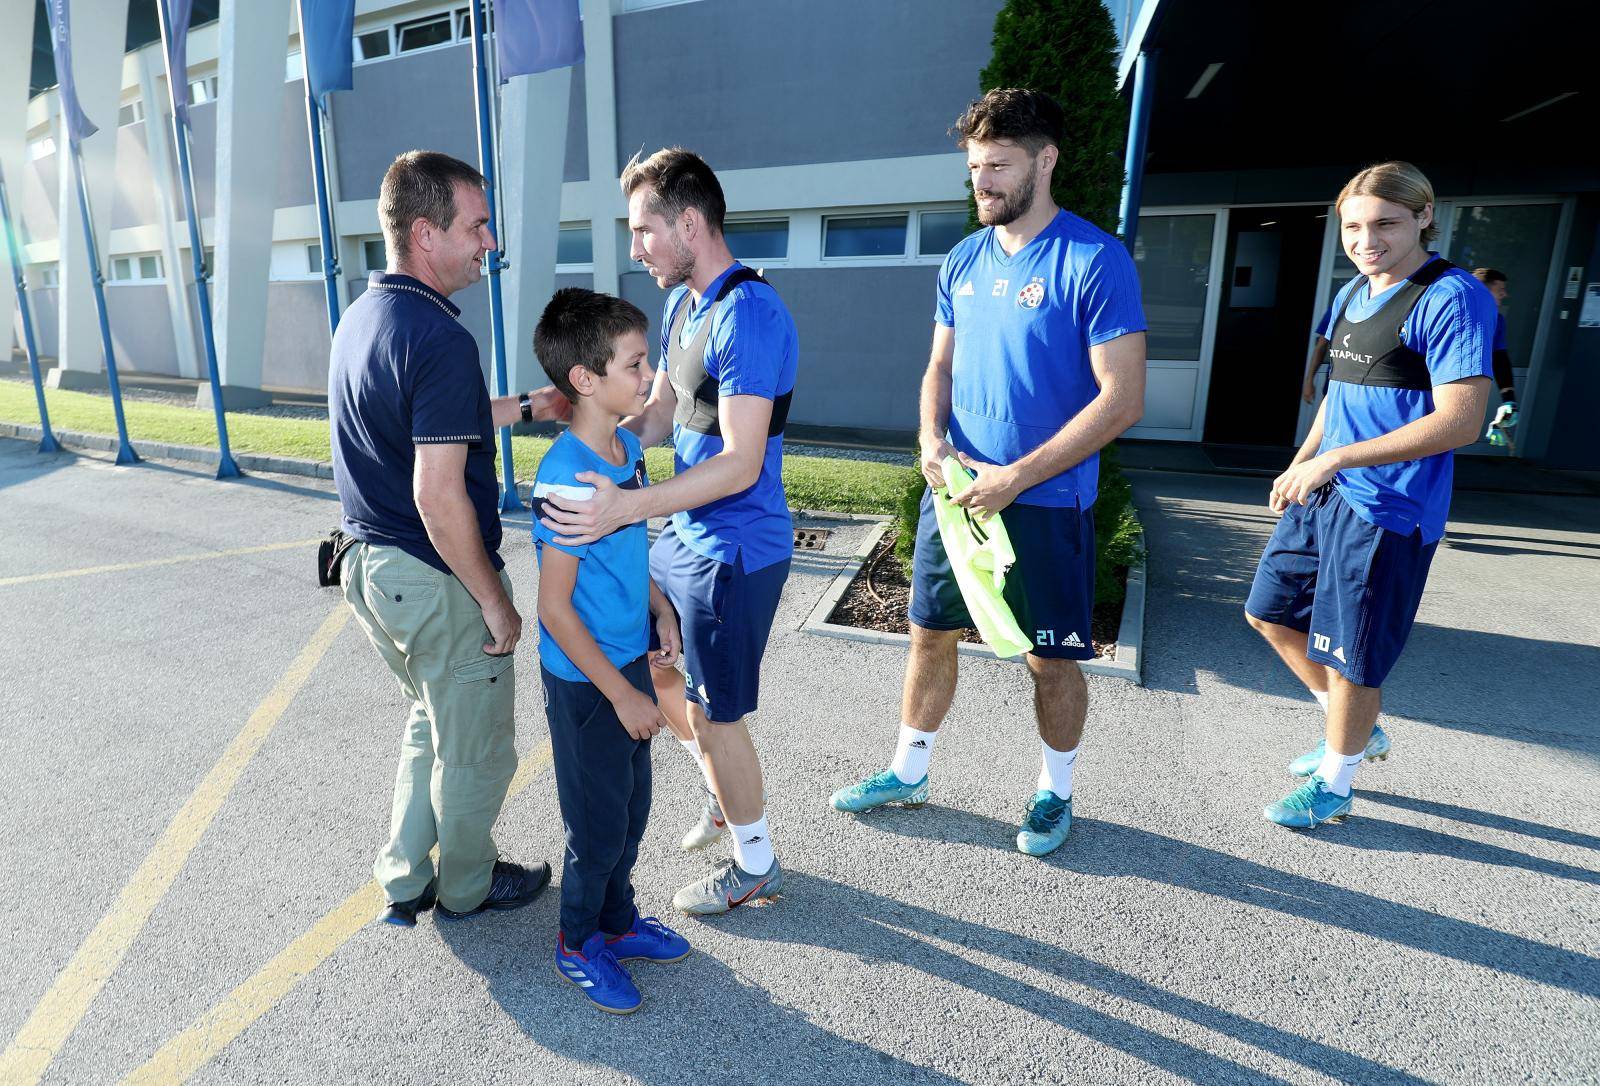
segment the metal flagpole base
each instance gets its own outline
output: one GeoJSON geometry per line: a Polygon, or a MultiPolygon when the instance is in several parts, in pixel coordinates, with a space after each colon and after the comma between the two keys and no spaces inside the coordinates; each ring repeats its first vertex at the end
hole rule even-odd
{"type": "Polygon", "coordinates": [[[62,451],[62,447],[49,429],[44,429],[37,452],[41,454],[58,452],[62,451]]]}
{"type": "Polygon", "coordinates": [[[524,511],[527,508],[512,488],[503,486],[501,494],[499,508],[501,513],[524,511]]]}
{"type": "Polygon", "coordinates": [[[127,439],[123,437],[115,461],[116,465],[133,465],[141,462],[141,458],[137,454],[127,439]]]}
{"type": "Polygon", "coordinates": [[[229,455],[222,455],[215,478],[219,480],[233,478],[241,478],[245,475],[229,455]]]}

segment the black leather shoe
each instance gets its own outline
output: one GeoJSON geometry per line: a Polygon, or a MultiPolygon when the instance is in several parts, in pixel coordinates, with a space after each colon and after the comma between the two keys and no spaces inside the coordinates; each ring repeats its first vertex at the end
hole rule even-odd
{"type": "Polygon", "coordinates": [[[551,869],[547,863],[539,862],[527,867],[508,861],[500,860],[495,862],[490,890],[481,903],[473,909],[460,912],[451,910],[440,904],[437,908],[439,917],[451,920],[459,920],[490,910],[508,910],[520,908],[532,902],[550,883],[551,869]]]}
{"type": "Polygon", "coordinates": [[[379,918],[383,922],[403,927],[414,927],[419,913],[425,912],[436,905],[437,879],[430,881],[419,896],[408,901],[388,903],[379,918]]]}

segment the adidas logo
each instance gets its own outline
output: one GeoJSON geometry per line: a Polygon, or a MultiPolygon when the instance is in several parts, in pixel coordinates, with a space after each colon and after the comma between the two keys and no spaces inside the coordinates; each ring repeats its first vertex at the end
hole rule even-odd
{"type": "Polygon", "coordinates": [[[929,744],[924,740],[919,739],[910,744],[912,749],[927,749],[929,744]]]}
{"type": "Polygon", "coordinates": [[[1083,648],[1084,644],[1075,631],[1069,633],[1061,644],[1066,647],[1072,647],[1083,648]]]}
{"type": "Polygon", "coordinates": [[[748,845],[758,843],[764,840],[763,836],[758,835],[746,840],[743,843],[748,845]]]}
{"type": "Polygon", "coordinates": [[[967,281],[957,291],[955,296],[960,297],[969,297],[975,295],[975,291],[971,282],[967,281]]]}
{"type": "Polygon", "coordinates": [[[1332,655],[1342,663],[1347,663],[1345,653],[1341,645],[1333,651],[1332,655]]]}

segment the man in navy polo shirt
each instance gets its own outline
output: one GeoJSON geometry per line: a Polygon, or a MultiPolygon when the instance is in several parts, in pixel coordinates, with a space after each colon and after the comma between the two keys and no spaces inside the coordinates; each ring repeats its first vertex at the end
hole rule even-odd
{"type": "Polygon", "coordinates": [[[1433,190],[1427,178],[1409,162],[1386,162],[1360,171],[1341,191],[1335,205],[1345,252],[1360,274],[1341,290],[1326,318],[1331,381],[1315,422],[1289,469],[1273,482],[1268,506],[1282,516],[1261,558],[1246,608],[1247,617],[1326,711],[1325,739],[1316,749],[1292,761],[1288,770],[1307,782],[1264,810],[1267,820],[1304,829],[1344,817],[1351,810],[1353,773],[1364,759],[1386,757],[1391,743],[1378,724],[1382,685],[1406,643],[1449,509],[1454,449],[1474,441],[1488,400],[1496,311],[1492,296],[1473,277],[1426,248],[1435,235],[1433,190]]]}
{"type": "Polygon", "coordinates": [[[465,163],[436,152],[412,151],[397,157],[382,181],[379,206],[389,257],[388,271],[371,273],[368,290],[348,308],[332,341],[329,384],[332,455],[345,532],[360,541],[344,555],[341,573],[346,600],[412,704],[394,789],[390,836],[373,870],[389,901],[381,919],[405,927],[434,905],[449,919],[527,904],[548,884],[550,868],[498,861],[491,830],[515,769],[513,656],[523,628],[498,551],[500,536],[493,431],[518,419],[565,417],[565,399],[556,390],[490,400],[473,340],[448,296],[478,281],[483,254],[493,245],[481,175],[465,163]],[[429,852],[438,845],[437,875],[429,852]]]}
{"type": "MultiPolygon", "coordinates": [[[[559,496],[546,499],[547,525],[561,531],[560,545],[586,545],[622,525],[662,515],[673,518],[651,549],[651,573],[679,614],[686,682],[681,686],[657,668],[656,687],[663,714],[696,758],[732,835],[733,858],[675,895],[674,906],[692,914],[723,913],[741,904],[760,905],[777,898],[783,883],[765,816],[761,768],[743,717],[757,709],[759,669],[793,552],[793,528],[781,480],[782,436],[797,373],[798,339],[793,320],[772,286],[733,259],[722,232],[726,198],[712,169],[694,153],[675,147],[629,163],[620,178],[629,208],[633,255],[670,294],[664,312],[661,366],[647,408],[626,424],[647,448],[672,435],[675,448],[675,477],[641,490],[620,489],[598,472],[577,477],[597,488],[589,502],[563,503],[559,496]],[[693,737],[681,734],[685,714],[693,737]]],[[[686,844],[709,844],[718,834],[699,836],[686,844]]]]}
{"type": "MultiPolygon", "coordinates": [[[[975,484],[955,500],[980,516],[1000,515],[1018,557],[1006,578],[1005,600],[1034,644],[1026,658],[1034,684],[1042,767],[1015,842],[1024,854],[1043,855],[1062,845],[1070,829],[1073,770],[1087,713],[1087,686],[1077,661],[1093,658],[1090,628],[1094,591],[1098,451],[1136,421],[1144,409],[1145,325],[1134,264],[1120,241],[1053,203],[1049,183],[1065,137],[1061,106],[1042,93],[998,88],[971,105],[956,125],[984,229],[959,242],[946,258],[938,278],[932,357],[921,388],[921,469],[930,488],[944,487],[942,463],[951,452],[978,473],[975,484]]],[[[958,631],[972,624],[938,531],[930,492],[924,494],[915,552],[910,620],[911,642],[896,751],[889,767],[835,793],[830,802],[838,810],[860,812],[892,802],[916,807],[926,801],[932,745],[956,693],[958,631]]]]}

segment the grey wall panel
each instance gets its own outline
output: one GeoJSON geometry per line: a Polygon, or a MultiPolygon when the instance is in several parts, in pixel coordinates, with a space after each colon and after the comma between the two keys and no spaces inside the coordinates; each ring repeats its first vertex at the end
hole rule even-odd
{"type": "Polygon", "coordinates": [[[57,187],[59,183],[58,156],[53,154],[29,163],[32,169],[31,176],[25,174],[21,183],[8,187],[8,197],[21,224],[21,242],[27,243],[52,239],[58,236],[57,187]]]}
{"type": "Polygon", "coordinates": [[[158,223],[158,199],[146,143],[145,121],[117,129],[116,183],[110,223],[113,229],[158,223]]]}
{"type": "Polygon", "coordinates": [[[315,203],[315,188],[312,176],[306,115],[304,81],[297,80],[285,84],[283,90],[284,100],[280,117],[278,142],[279,150],[276,184],[276,206],[280,208],[301,206],[315,203]]]}
{"type": "Polygon", "coordinates": [[[619,163],[637,151],[682,143],[700,152],[718,170],[953,152],[947,129],[978,92],[978,75],[990,58],[993,21],[1001,0],[966,0],[958,4],[921,0],[776,0],[759,4],[730,0],[704,0],[616,17],[615,32],[619,163]]]}
{"type": "Polygon", "coordinates": [[[197,207],[202,220],[215,215],[215,182],[217,107],[214,101],[193,106],[189,110],[191,134],[190,140],[192,169],[194,174],[197,207]]]}
{"type": "MultiPolygon", "coordinates": [[[[800,424],[871,429],[912,430],[917,426],[917,396],[930,345],[937,266],[772,270],[768,275],[794,317],[800,341],[799,373],[790,418],[800,424]]],[[[667,295],[643,272],[628,272],[621,277],[621,294],[651,315],[651,345],[659,343],[662,309],[667,295]]]]}
{"type": "Polygon", "coordinates": [[[170,312],[163,284],[142,285],[126,284],[107,287],[105,292],[108,318],[119,368],[145,373],[177,375],[178,371],[170,312]]]}
{"type": "Polygon", "coordinates": [[[358,66],[354,70],[354,90],[332,95],[333,115],[337,133],[336,147],[342,197],[347,200],[376,199],[384,171],[398,154],[414,149],[439,150],[475,165],[477,161],[477,131],[469,47],[458,45],[358,66]]]}
{"type": "Polygon", "coordinates": [[[581,63],[573,67],[571,88],[569,95],[569,109],[563,177],[563,181],[577,181],[589,179],[587,139],[585,65],[581,63]]]}
{"type": "Polygon", "coordinates": [[[267,340],[263,352],[262,384],[271,387],[325,390],[327,386],[329,338],[324,290],[320,282],[303,283],[271,282],[268,287],[267,340]]]}
{"type": "MultiPolygon", "coordinates": [[[[38,352],[43,358],[57,359],[59,348],[59,290],[54,288],[29,289],[28,296],[38,352]]],[[[20,328],[17,333],[20,345],[20,328]]]]}

